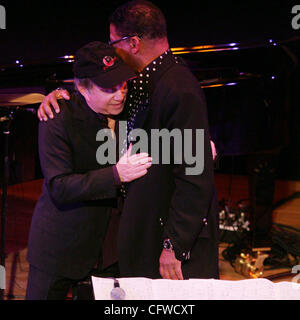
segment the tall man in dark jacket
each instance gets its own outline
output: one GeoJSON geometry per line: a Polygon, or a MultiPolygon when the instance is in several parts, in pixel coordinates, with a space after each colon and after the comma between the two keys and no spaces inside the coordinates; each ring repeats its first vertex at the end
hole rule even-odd
{"type": "Polygon", "coordinates": [[[88,276],[96,266],[101,272],[102,264],[102,248],[112,209],[117,207],[117,196],[120,181],[128,182],[145,174],[150,164],[148,156],[144,154],[130,156],[126,153],[114,166],[100,165],[95,157],[101,142],[96,141],[96,136],[100,129],[113,129],[115,122],[114,118],[123,111],[127,90],[126,81],[135,76],[134,72],[118,57],[113,47],[99,42],[93,42],[80,49],[76,55],[74,68],[75,80],[78,92],[74,93],[69,101],[63,102],[62,112],[54,119],[47,123],[40,122],[39,133],[39,155],[44,178],[43,192],[35,208],[31,226],[28,249],[28,259],[30,266],[26,298],[31,300],[62,299],[66,297],[69,288],[79,280],[88,276]]]}
{"type": "MultiPolygon", "coordinates": [[[[201,153],[204,157],[204,170],[195,174],[188,174],[189,165],[184,157],[182,164],[174,163],[174,148],[171,156],[172,162],[168,164],[159,163],[150,167],[148,175],[127,185],[125,201],[120,224],[119,245],[119,261],[121,277],[139,277],[179,279],[188,278],[218,278],[218,223],[217,198],[213,174],[213,163],[210,142],[205,98],[197,80],[186,66],[173,55],[169,48],[165,19],[159,8],[146,1],[132,1],[118,8],[110,18],[110,43],[114,46],[125,61],[137,71],[137,77],[131,84],[127,101],[129,130],[136,128],[143,128],[151,138],[151,130],[156,129],[180,130],[183,137],[185,128],[192,131],[192,137],[188,143],[193,155],[199,156],[196,134],[197,129],[204,129],[204,141],[201,153]]],[[[39,116],[43,118],[47,103],[60,95],[67,96],[65,91],[50,95],[39,110],[39,116]]]]}

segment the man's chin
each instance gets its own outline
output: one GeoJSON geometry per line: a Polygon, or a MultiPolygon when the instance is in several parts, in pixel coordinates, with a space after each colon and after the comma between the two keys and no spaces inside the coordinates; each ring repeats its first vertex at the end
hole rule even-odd
{"type": "Polygon", "coordinates": [[[121,109],[117,109],[111,112],[112,115],[118,115],[123,111],[123,107],[119,108],[121,109]]]}
{"type": "Polygon", "coordinates": [[[115,110],[108,114],[107,116],[109,117],[112,116],[110,117],[115,117],[121,114],[123,110],[123,108],[120,108],[120,110],[115,110]]]}

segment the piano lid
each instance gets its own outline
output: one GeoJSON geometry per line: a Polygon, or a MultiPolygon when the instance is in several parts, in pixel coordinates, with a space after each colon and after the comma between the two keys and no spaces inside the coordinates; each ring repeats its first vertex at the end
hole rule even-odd
{"type": "MultiPolygon", "coordinates": [[[[289,51],[295,51],[293,47],[294,43],[296,48],[300,47],[300,36],[282,41],[276,41],[271,39],[261,42],[251,42],[241,43],[231,42],[220,44],[197,44],[187,47],[171,47],[172,52],[185,60],[201,84],[206,87],[213,87],[216,85],[225,85],[252,79],[259,79],[263,77],[271,78],[279,74],[285,69],[291,67],[295,64],[288,52],[286,48],[293,48],[289,51]]],[[[11,65],[4,65],[0,66],[0,88],[40,87],[39,91],[29,90],[30,93],[37,93],[46,94],[56,88],[62,86],[72,86],[74,55],[70,54],[44,61],[24,61],[11,65]]]]}

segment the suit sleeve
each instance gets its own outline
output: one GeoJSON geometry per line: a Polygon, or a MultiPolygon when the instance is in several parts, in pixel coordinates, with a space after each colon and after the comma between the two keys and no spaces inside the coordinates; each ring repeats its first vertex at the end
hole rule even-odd
{"type": "Polygon", "coordinates": [[[113,169],[112,166],[89,171],[84,173],[78,173],[74,172],[72,156],[72,146],[66,129],[67,123],[63,116],[59,114],[52,120],[45,122],[40,122],[39,127],[39,152],[41,167],[47,187],[51,197],[57,205],[61,206],[77,202],[93,200],[98,200],[108,198],[112,198],[116,196],[117,190],[115,185],[113,169]]]}
{"type": "Polygon", "coordinates": [[[213,163],[210,142],[207,116],[206,103],[203,92],[197,88],[185,88],[176,91],[174,90],[169,94],[165,104],[167,108],[164,123],[167,123],[169,131],[175,128],[179,128],[184,138],[188,130],[192,138],[187,141],[183,139],[183,155],[182,164],[173,164],[172,166],[175,189],[171,201],[168,218],[165,224],[163,238],[170,238],[175,250],[176,258],[180,260],[188,259],[189,253],[194,243],[197,239],[202,231],[206,226],[212,199],[215,194],[215,188],[213,172],[213,163]],[[192,155],[197,156],[193,165],[187,157],[192,155]],[[200,166],[196,171],[196,165],[200,166]]]}

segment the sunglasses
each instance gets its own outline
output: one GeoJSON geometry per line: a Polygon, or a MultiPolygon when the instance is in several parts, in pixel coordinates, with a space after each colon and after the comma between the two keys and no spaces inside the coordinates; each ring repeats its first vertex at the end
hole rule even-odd
{"type": "Polygon", "coordinates": [[[141,40],[142,36],[132,35],[129,35],[125,36],[119,39],[111,41],[108,41],[108,44],[111,45],[111,46],[116,44],[120,42],[136,36],[141,40]]]}

